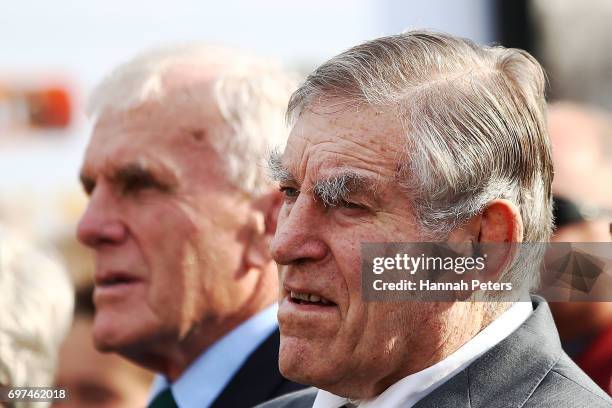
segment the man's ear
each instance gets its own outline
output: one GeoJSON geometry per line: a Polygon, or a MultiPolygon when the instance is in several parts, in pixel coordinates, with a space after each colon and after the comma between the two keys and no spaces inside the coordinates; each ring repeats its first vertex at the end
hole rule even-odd
{"type": "Polygon", "coordinates": [[[479,242],[483,243],[502,242],[522,242],[523,238],[523,225],[522,218],[518,209],[512,202],[504,199],[497,199],[490,202],[484,210],[481,215],[479,238],[479,242]]]}
{"type": "Polygon", "coordinates": [[[486,268],[482,276],[491,279],[497,279],[517,254],[518,249],[516,244],[523,242],[523,225],[522,218],[518,209],[512,202],[504,199],[498,199],[489,203],[480,216],[480,225],[478,239],[477,243],[487,258],[486,268]]]}
{"type": "Polygon", "coordinates": [[[272,259],[269,248],[272,239],[276,230],[278,215],[282,202],[282,194],[275,189],[261,195],[252,201],[251,226],[251,231],[247,244],[246,257],[247,267],[252,267],[261,268],[266,266],[272,259]]]}

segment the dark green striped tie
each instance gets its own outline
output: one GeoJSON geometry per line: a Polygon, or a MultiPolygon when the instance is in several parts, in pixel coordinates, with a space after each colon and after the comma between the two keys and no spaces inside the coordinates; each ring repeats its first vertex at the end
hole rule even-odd
{"type": "Polygon", "coordinates": [[[156,396],[149,405],[148,408],[179,408],[175,401],[171,391],[170,386],[163,391],[156,395],[156,396]]]}

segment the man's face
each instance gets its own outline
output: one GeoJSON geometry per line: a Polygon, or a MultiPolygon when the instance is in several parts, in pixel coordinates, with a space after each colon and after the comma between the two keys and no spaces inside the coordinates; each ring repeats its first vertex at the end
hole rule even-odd
{"type": "MultiPolygon", "coordinates": [[[[225,125],[212,98],[203,104],[194,104],[184,99],[168,96],[163,105],[152,102],[126,112],[105,112],[97,121],[81,172],[81,179],[90,201],[78,227],[78,239],[95,250],[95,294],[96,313],[93,331],[95,343],[100,349],[120,351],[128,356],[150,351],[151,347],[163,348],[185,338],[197,328],[203,326],[212,333],[223,332],[222,327],[239,313],[254,289],[255,281],[240,274],[248,234],[244,229],[250,203],[243,194],[228,184],[219,157],[211,147],[209,139],[225,125]]],[[[208,85],[202,92],[211,91],[208,85]]]]}
{"type": "MultiPolygon", "coordinates": [[[[311,384],[342,395],[370,381],[379,383],[376,387],[388,385],[405,375],[398,371],[410,365],[411,353],[421,354],[418,338],[423,334],[419,330],[431,316],[431,305],[382,302],[365,303],[361,298],[360,252],[361,242],[407,242],[420,240],[407,195],[400,190],[396,176],[404,142],[402,129],[392,112],[380,112],[365,107],[342,109],[330,105],[316,105],[303,112],[292,131],[283,155],[280,186],[285,195],[271,252],[280,267],[280,308],[278,316],[281,330],[280,365],[283,374],[296,381],[311,384]],[[345,192],[336,197],[326,193],[343,184],[345,192]],[[292,294],[304,298],[304,294],[315,295],[314,303],[292,298],[292,294]],[[327,203],[321,198],[327,194],[327,203]]],[[[381,391],[364,387],[362,396],[371,395],[381,391]]]]}

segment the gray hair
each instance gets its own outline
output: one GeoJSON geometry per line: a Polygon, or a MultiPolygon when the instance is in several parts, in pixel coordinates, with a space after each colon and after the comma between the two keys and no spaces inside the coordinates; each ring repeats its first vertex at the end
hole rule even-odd
{"type": "MultiPolygon", "coordinates": [[[[409,194],[422,229],[427,236],[441,238],[484,209],[491,200],[502,198],[510,200],[519,208],[524,224],[524,240],[528,242],[543,242],[548,240],[552,229],[552,161],[545,120],[545,75],[539,63],[523,50],[480,46],[468,40],[426,31],[413,31],[376,39],[351,48],[326,62],[309,75],[304,83],[290,98],[287,120],[291,122],[316,101],[332,99],[350,104],[363,104],[395,110],[406,132],[406,156],[398,162],[398,175],[401,185],[409,194]]],[[[534,259],[520,259],[510,268],[516,281],[533,286],[537,283],[537,274],[526,271],[534,259]]]]}
{"type": "MultiPolygon", "coordinates": [[[[220,112],[228,126],[221,129],[214,129],[209,140],[225,164],[229,181],[247,193],[257,195],[270,188],[263,160],[272,149],[284,146],[288,133],[283,117],[290,94],[297,86],[296,79],[275,62],[226,48],[202,44],[190,44],[147,51],[117,68],[95,88],[88,102],[87,113],[93,119],[107,109],[128,110],[150,101],[161,101],[169,93],[164,80],[169,70],[187,68],[200,69],[204,72],[214,72],[214,97],[220,112]]],[[[197,105],[199,95],[191,92],[190,96],[197,105]]]]}
{"type": "MultiPolygon", "coordinates": [[[[0,228],[0,308],[2,315],[0,322],[0,384],[12,387],[39,386],[52,386],[59,346],[69,329],[72,318],[74,299],[71,281],[64,267],[55,259],[41,252],[22,240],[16,238],[0,228]]],[[[20,407],[31,406],[27,403],[21,403],[20,407]]],[[[36,406],[41,403],[31,403],[36,406]]]]}

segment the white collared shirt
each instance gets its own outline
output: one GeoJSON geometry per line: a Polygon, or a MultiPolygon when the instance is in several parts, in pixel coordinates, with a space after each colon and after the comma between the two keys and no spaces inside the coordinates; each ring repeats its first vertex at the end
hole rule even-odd
{"type": "MultiPolygon", "coordinates": [[[[174,398],[179,408],[205,408],[210,406],[220,394],[247,359],[252,352],[276,330],[278,305],[275,303],[244,322],[215,343],[199,356],[177,380],[170,385],[174,398]]],[[[169,383],[165,377],[157,374],[151,389],[149,403],[158,393],[167,388],[169,383]]]]}
{"type": "Polygon", "coordinates": [[[475,360],[506,338],[527,320],[533,311],[531,302],[521,301],[514,304],[479,333],[452,354],[432,366],[404,378],[397,382],[373,399],[358,401],[350,401],[346,398],[338,396],[323,390],[319,390],[312,408],[338,408],[349,402],[360,408],[390,408],[399,407],[406,408],[411,407],[442,384],[467,367],[475,360]]]}

